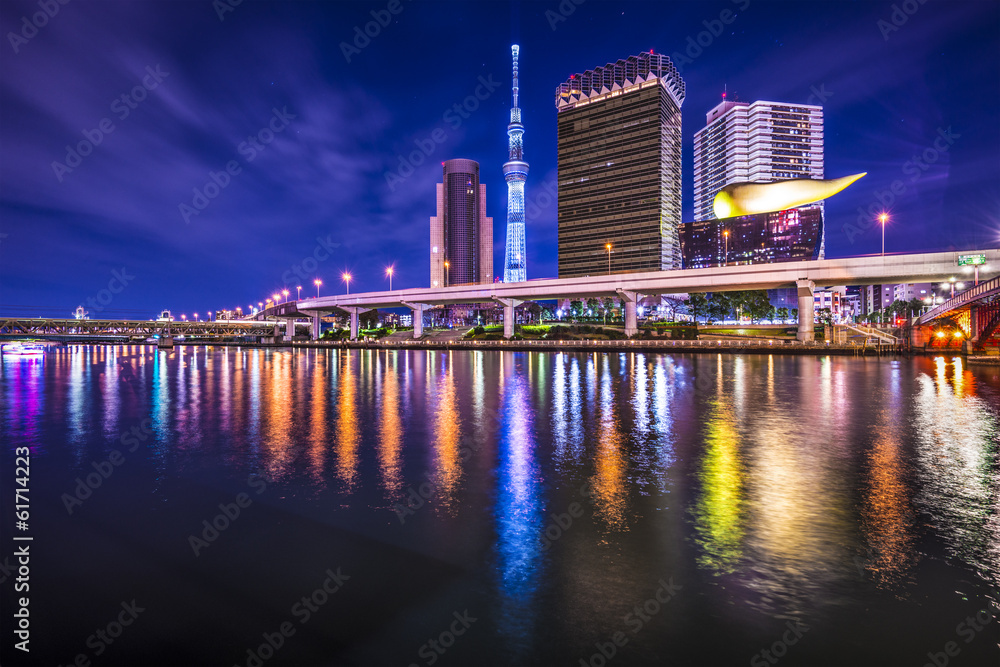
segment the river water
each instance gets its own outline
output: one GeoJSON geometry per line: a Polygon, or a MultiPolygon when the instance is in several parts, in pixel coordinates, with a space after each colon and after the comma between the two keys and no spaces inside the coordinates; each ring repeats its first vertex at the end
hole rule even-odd
{"type": "Polygon", "coordinates": [[[1000,366],[967,366],[961,357],[897,359],[764,355],[367,350],[272,350],[216,347],[68,346],[34,359],[4,357],[0,369],[0,431],[3,440],[2,523],[3,664],[130,665],[348,665],[863,664],[1000,665],[1000,501],[1000,366]],[[18,650],[10,619],[22,595],[30,595],[30,653],[18,650]],[[16,549],[30,544],[30,592],[15,592],[16,549]],[[29,525],[15,526],[15,488],[29,487],[29,525]],[[30,449],[29,481],[15,469],[16,448],[30,449]]]}

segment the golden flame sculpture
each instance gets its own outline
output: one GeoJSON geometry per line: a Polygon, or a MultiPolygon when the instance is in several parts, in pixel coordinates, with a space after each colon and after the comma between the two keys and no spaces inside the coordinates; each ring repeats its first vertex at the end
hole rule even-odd
{"type": "Polygon", "coordinates": [[[822,200],[840,192],[868,172],[864,172],[835,179],[793,179],[769,183],[733,183],[726,186],[716,195],[713,205],[715,217],[721,219],[788,209],[822,200]]]}

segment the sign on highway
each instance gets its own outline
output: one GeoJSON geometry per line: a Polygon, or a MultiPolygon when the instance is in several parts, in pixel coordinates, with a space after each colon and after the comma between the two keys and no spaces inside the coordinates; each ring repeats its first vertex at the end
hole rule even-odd
{"type": "Polygon", "coordinates": [[[981,265],[986,263],[986,254],[966,254],[958,256],[958,266],[975,265],[981,265]]]}

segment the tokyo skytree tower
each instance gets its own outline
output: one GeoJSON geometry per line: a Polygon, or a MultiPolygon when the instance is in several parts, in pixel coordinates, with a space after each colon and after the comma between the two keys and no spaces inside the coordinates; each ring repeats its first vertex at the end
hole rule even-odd
{"type": "Polygon", "coordinates": [[[504,164],[503,169],[508,188],[508,205],[503,283],[509,283],[526,281],[525,216],[524,186],[529,166],[523,159],[523,129],[518,104],[518,63],[519,45],[512,45],[513,63],[513,100],[510,123],[508,127],[509,147],[509,160],[504,164]]]}

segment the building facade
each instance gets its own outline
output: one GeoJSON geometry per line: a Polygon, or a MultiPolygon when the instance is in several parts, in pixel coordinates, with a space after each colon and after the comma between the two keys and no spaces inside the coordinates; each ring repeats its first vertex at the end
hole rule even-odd
{"type": "Polygon", "coordinates": [[[786,210],[722,219],[714,219],[685,223],[681,227],[680,237],[684,269],[720,266],[810,260],[818,259],[823,228],[823,212],[820,206],[813,205],[786,210]]]}
{"type": "Polygon", "coordinates": [[[675,269],[681,266],[679,227],[681,223],[681,175],[682,141],[681,110],[686,88],[676,68],[667,56],[648,52],[573,75],[556,89],[555,103],[558,111],[558,277],[567,277],[675,269]]]}
{"type": "Polygon", "coordinates": [[[492,219],[486,215],[486,185],[480,183],[480,167],[476,161],[465,159],[451,159],[443,163],[443,179],[436,187],[437,215],[430,218],[430,287],[493,282],[493,238],[492,219]]]}
{"type": "Polygon", "coordinates": [[[795,178],[822,179],[824,175],[824,127],[823,110],[820,106],[759,101],[751,103],[725,100],[706,114],[706,126],[694,135],[694,206],[695,220],[713,219],[713,201],[717,193],[728,184],[742,182],[762,183],[795,178]]]}

